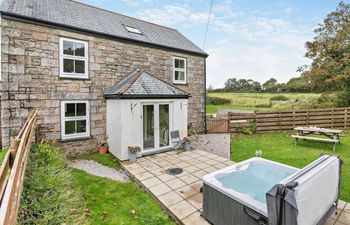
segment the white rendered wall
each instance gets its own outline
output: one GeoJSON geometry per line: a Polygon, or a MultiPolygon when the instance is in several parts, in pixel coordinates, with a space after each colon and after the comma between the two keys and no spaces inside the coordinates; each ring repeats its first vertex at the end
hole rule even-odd
{"type": "Polygon", "coordinates": [[[143,120],[142,118],[143,104],[164,103],[170,103],[170,130],[179,130],[181,136],[187,136],[187,117],[188,99],[156,100],[142,100],[126,99],[124,100],[112,99],[107,101],[107,129],[108,141],[110,152],[121,160],[128,160],[128,151],[127,147],[130,145],[135,146],[140,146],[142,149],[143,143],[143,120]]]}

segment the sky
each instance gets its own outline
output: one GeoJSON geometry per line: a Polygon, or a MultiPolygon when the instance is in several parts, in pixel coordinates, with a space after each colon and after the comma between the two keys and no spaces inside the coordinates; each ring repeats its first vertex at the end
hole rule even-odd
{"type": "Polygon", "coordinates": [[[299,76],[297,68],[311,62],[304,55],[306,51],[305,46],[306,41],[312,40],[315,28],[320,24],[328,13],[335,10],[339,2],[338,0],[213,0],[213,4],[206,41],[204,46],[204,40],[211,0],[117,0],[79,0],[86,3],[131,16],[174,28],[178,30],[197,45],[205,50],[210,55],[207,59],[207,86],[211,85],[217,88],[222,87],[227,79],[232,77],[250,79],[263,82],[272,77],[276,78],[280,82],[286,82],[292,77],[299,76]]]}

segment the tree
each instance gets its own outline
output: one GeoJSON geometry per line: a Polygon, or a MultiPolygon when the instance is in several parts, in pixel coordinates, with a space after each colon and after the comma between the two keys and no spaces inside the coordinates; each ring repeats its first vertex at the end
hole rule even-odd
{"type": "Polygon", "coordinates": [[[264,91],[271,92],[275,92],[277,91],[277,87],[278,83],[276,79],[275,78],[271,78],[265,82],[262,86],[264,91]]]}
{"type": "Polygon", "coordinates": [[[305,77],[301,76],[299,77],[295,77],[290,79],[284,87],[284,91],[289,92],[310,92],[311,90],[310,83],[305,77]]]}
{"type": "Polygon", "coordinates": [[[261,91],[261,87],[260,83],[251,79],[245,80],[247,79],[241,79],[237,80],[236,78],[230,78],[226,80],[224,90],[227,92],[256,92],[261,91]]]}
{"type": "Polygon", "coordinates": [[[305,77],[306,78],[311,80],[314,90],[321,92],[332,91],[343,89],[349,82],[345,82],[350,76],[350,5],[343,2],[340,2],[336,10],[327,15],[323,23],[314,31],[316,35],[312,41],[306,43],[307,52],[306,52],[305,56],[312,60],[311,65],[300,69],[305,77]]]}
{"type": "Polygon", "coordinates": [[[213,92],[214,90],[214,88],[212,84],[211,83],[207,89],[207,92],[213,92]]]}

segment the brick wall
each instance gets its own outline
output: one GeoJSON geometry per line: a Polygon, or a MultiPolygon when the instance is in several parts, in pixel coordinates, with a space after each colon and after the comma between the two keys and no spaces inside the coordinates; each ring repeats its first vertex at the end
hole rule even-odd
{"type": "Polygon", "coordinates": [[[172,84],[172,65],[173,56],[187,57],[188,70],[187,74],[188,80],[188,85],[178,85],[178,87],[190,93],[192,97],[189,100],[189,122],[199,131],[204,131],[204,107],[204,57],[186,54],[97,37],[6,19],[2,19],[2,79],[0,83],[2,102],[1,126],[3,144],[8,145],[10,136],[16,135],[25,118],[32,107],[40,107],[38,118],[39,130],[42,137],[62,147],[68,152],[87,151],[95,150],[98,141],[105,138],[106,128],[106,102],[102,94],[104,89],[111,86],[126,76],[135,68],[141,68],[172,84]],[[60,142],[60,100],[90,100],[90,123],[92,139],[80,141],[60,142]],[[64,79],[59,77],[59,37],[68,37],[88,41],[89,47],[89,80],[64,79]]]}

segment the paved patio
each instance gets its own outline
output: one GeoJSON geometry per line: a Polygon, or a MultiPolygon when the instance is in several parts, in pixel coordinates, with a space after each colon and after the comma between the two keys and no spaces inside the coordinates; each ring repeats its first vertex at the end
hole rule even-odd
{"type": "MultiPolygon", "coordinates": [[[[137,163],[131,164],[128,162],[122,162],[122,166],[129,174],[131,178],[147,191],[151,193],[155,198],[163,207],[168,215],[176,220],[177,223],[183,225],[210,225],[201,215],[203,199],[202,193],[199,192],[202,185],[201,178],[205,175],[217,170],[228,166],[234,164],[234,162],[219,156],[200,150],[192,150],[188,152],[174,151],[141,158],[138,159],[137,163]],[[169,175],[165,173],[165,170],[172,167],[180,167],[184,169],[184,172],[178,175],[169,175]]],[[[336,216],[335,214],[329,219],[325,225],[350,225],[350,204],[340,201],[336,216]]]]}

